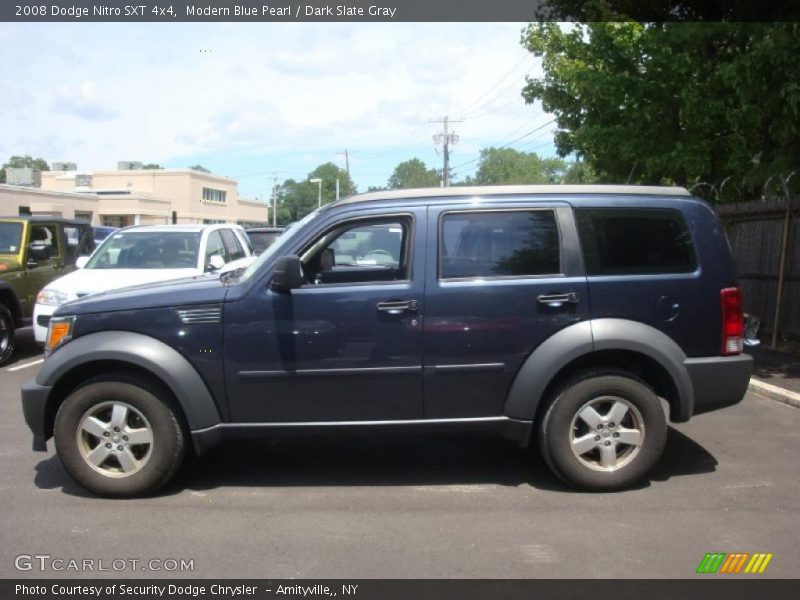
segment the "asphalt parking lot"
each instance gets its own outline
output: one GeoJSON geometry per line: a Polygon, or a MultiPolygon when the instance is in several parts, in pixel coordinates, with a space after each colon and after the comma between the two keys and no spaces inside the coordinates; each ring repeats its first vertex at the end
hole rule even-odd
{"type": "Polygon", "coordinates": [[[0,369],[0,482],[3,515],[0,521],[0,577],[62,577],[67,576],[235,578],[521,578],[560,577],[690,578],[706,552],[774,552],[766,573],[750,577],[800,577],[800,410],[750,394],[740,405],[670,428],[665,456],[651,480],[633,490],[612,494],[576,494],[553,477],[535,452],[524,451],[503,440],[473,435],[306,438],[232,443],[201,459],[189,460],[170,485],[154,498],[119,501],[100,499],[87,494],[68,477],[53,452],[33,453],[19,403],[19,384],[36,374],[39,356],[30,331],[24,330],[14,362],[0,369]],[[65,559],[193,560],[193,572],[146,572],[139,567],[121,572],[88,573],[15,569],[15,556],[36,554],[65,559]]]}

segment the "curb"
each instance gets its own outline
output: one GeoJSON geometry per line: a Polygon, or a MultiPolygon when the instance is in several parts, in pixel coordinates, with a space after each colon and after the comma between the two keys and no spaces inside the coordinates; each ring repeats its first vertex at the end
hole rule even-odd
{"type": "Polygon", "coordinates": [[[800,408],[800,394],[775,385],[769,384],[751,377],[749,384],[748,389],[770,399],[786,404],[795,408],[800,408]]]}

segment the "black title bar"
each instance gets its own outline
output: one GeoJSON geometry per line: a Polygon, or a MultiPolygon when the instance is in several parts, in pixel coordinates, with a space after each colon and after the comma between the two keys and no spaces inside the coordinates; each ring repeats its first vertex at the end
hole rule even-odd
{"type": "Polygon", "coordinates": [[[481,22],[578,21],[793,21],[800,20],[800,3],[769,0],[759,3],[740,0],[396,0],[139,0],[1,0],[0,5],[0,21],[37,22],[229,22],[481,22]]]}

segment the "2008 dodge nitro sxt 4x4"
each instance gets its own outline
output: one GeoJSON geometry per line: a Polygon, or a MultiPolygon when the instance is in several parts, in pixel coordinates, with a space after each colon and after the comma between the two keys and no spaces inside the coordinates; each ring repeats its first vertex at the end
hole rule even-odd
{"type": "Polygon", "coordinates": [[[51,436],[66,470],[85,487],[104,496],[126,496],[152,492],[172,477],[190,443],[198,454],[226,438],[246,433],[273,436],[291,431],[414,430],[490,430],[525,444],[535,439],[548,463],[564,481],[586,490],[621,489],[646,475],[662,454],[667,432],[664,404],[672,421],[737,403],[745,395],[753,360],[742,353],[743,319],[740,293],[724,230],[709,206],[678,188],[615,186],[519,186],[408,190],[369,193],[329,204],[292,227],[247,269],[217,278],[202,277],[95,295],[60,306],[49,326],[46,361],[37,377],[22,388],[23,411],[39,451],[51,436]]]}

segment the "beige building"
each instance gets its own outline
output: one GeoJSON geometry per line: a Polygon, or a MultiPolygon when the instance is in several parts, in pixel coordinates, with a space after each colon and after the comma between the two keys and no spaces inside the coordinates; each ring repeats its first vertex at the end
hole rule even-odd
{"type": "Polygon", "coordinates": [[[108,171],[46,171],[41,173],[41,187],[0,185],[0,214],[6,216],[18,214],[49,215],[86,220],[93,224],[120,227],[137,224],[194,223],[208,223],[223,222],[247,224],[265,224],[269,222],[268,207],[265,203],[238,197],[236,180],[200,171],[186,169],[140,170],[108,171]]]}

